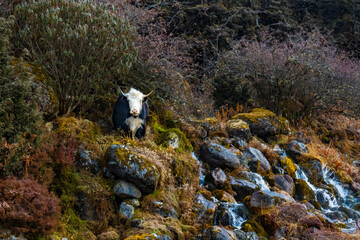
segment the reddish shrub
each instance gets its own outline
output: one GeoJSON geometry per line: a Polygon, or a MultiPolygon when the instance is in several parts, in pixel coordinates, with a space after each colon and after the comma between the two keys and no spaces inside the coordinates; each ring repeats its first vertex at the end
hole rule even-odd
{"type": "Polygon", "coordinates": [[[21,180],[13,178],[12,179],[0,180],[0,225],[6,228],[10,228],[16,231],[31,233],[36,233],[51,232],[56,225],[60,213],[59,200],[53,193],[49,193],[48,190],[34,181],[29,179],[21,180]]]}

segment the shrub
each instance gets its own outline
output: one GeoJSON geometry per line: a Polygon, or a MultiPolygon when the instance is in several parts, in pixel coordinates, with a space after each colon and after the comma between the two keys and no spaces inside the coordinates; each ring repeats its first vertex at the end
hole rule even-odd
{"type": "Polygon", "coordinates": [[[3,227],[14,229],[12,230],[28,233],[40,233],[49,232],[53,230],[57,222],[57,220],[60,214],[59,199],[55,197],[53,193],[49,193],[47,189],[43,187],[36,182],[28,179],[24,180],[14,179],[0,180],[0,222],[3,227]]]}
{"type": "Polygon", "coordinates": [[[108,90],[114,86],[114,80],[128,71],[136,57],[137,53],[134,44],[134,39],[129,22],[118,16],[104,6],[95,1],[65,0],[42,0],[38,1],[34,0],[17,6],[15,12],[19,25],[19,30],[16,37],[17,42],[30,50],[34,62],[42,68],[49,77],[42,84],[52,89],[56,95],[59,105],[59,115],[65,115],[75,110],[84,111],[91,106],[92,102],[99,96],[104,97],[114,92],[108,90]]]}
{"type": "Polygon", "coordinates": [[[9,37],[13,23],[13,19],[5,20],[4,18],[0,18],[0,141],[6,140],[7,142],[12,143],[19,141],[22,136],[28,134],[37,132],[36,128],[39,119],[39,115],[36,110],[36,107],[32,100],[31,83],[29,76],[25,72],[22,62],[20,61],[14,66],[10,65],[9,47],[10,49],[9,37]]]}
{"type": "Polygon", "coordinates": [[[235,95],[243,89],[262,106],[297,123],[303,119],[307,119],[326,110],[359,111],[359,98],[357,93],[360,88],[359,76],[360,72],[360,62],[352,59],[345,53],[338,50],[330,45],[316,29],[315,31],[307,33],[301,32],[294,35],[289,35],[287,41],[279,41],[271,34],[266,32],[260,37],[259,41],[243,39],[235,43],[231,51],[223,53],[219,62],[219,76],[224,75],[231,79],[233,84],[232,89],[227,87],[227,82],[218,81],[218,92],[226,89],[229,96],[235,95]]]}

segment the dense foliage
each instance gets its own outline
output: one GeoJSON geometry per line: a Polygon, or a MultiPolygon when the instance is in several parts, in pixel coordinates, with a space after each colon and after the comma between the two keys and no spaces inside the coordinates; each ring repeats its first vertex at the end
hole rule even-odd
{"type": "Polygon", "coordinates": [[[129,23],[109,10],[94,1],[60,0],[54,0],[48,1],[43,0],[39,1],[30,1],[17,6],[15,12],[19,25],[18,35],[16,36],[19,46],[28,48],[31,52],[32,60],[44,70],[49,77],[42,83],[54,93],[58,101],[59,115],[68,114],[76,109],[85,110],[90,107],[94,100],[99,96],[114,93],[108,89],[114,87],[115,79],[128,71],[137,55],[134,45],[134,38],[129,23]]]}
{"type": "Polygon", "coordinates": [[[244,104],[252,97],[257,104],[297,122],[310,117],[315,117],[325,110],[345,111],[349,113],[359,113],[359,100],[358,93],[360,89],[359,77],[360,69],[359,61],[351,59],[347,54],[330,46],[317,30],[309,33],[301,32],[295,35],[289,35],[287,41],[280,41],[273,34],[265,33],[259,41],[250,40],[245,38],[235,43],[232,49],[222,55],[219,65],[219,72],[215,83],[217,87],[218,104],[223,104],[224,99],[233,105],[242,100],[244,104]],[[234,98],[225,99],[227,95],[234,96],[234,98]]]}
{"type": "Polygon", "coordinates": [[[39,233],[51,231],[56,225],[60,214],[59,199],[55,197],[53,193],[49,193],[47,189],[32,180],[5,179],[7,180],[0,180],[0,198],[1,202],[0,211],[0,221],[2,226],[22,232],[39,233]]]}

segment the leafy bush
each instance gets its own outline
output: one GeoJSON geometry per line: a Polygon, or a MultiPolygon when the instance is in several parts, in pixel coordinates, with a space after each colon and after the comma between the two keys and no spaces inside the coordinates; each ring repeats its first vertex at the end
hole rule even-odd
{"type": "MultiPolygon", "coordinates": [[[[330,45],[318,31],[307,33],[302,32],[289,36],[287,41],[280,41],[266,31],[261,37],[259,41],[250,40],[245,38],[235,43],[232,50],[222,54],[219,64],[219,76],[228,76],[233,84],[232,88],[228,88],[228,83],[218,78],[217,91],[227,90],[227,95],[236,95],[243,90],[259,104],[276,113],[296,122],[303,119],[307,119],[326,110],[338,110],[350,112],[359,111],[359,98],[358,93],[360,89],[359,77],[360,73],[360,62],[352,59],[345,53],[338,50],[330,45]]],[[[240,101],[241,96],[237,95],[240,101]]]]}
{"type": "Polygon", "coordinates": [[[0,18],[0,141],[6,139],[9,143],[13,143],[19,140],[21,136],[27,133],[36,133],[36,129],[39,118],[39,114],[37,113],[35,105],[32,100],[31,86],[31,82],[24,69],[22,62],[20,61],[14,66],[10,65],[9,47],[10,49],[9,36],[12,33],[10,29],[13,23],[13,19],[7,20],[0,18]]]}
{"type": "Polygon", "coordinates": [[[114,80],[128,71],[136,57],[137,53],[134,44],[134,39],[129,22],[118,16],[95,1],[65,0],[34,0],[17,6],[15,12],[19,25],[19,30],[16,37],[19,44],[29,49],[32,55],[34,62],[42,68],[50,78],[44,80],[43,84],[55,93],[58,101],[60,115],[66,115],[78,108],[79,111],[85,111],[97,97],[111,94],[110,88],[114,87],[114,80]]]}
{"type": "Polygon", "coordinates": [[[36,182],[28,179],[24,180],[19,180],[14,178],[12,179],[0,180],[0,222],[2,226],[13,229],[17,231],[29,233],[40,233],[52,231],[56,225],[58,219],[57,219],[60,214],[59,199],[55,197],[53,193],[49,193],[47,189],[43,187],[36,182]]]}

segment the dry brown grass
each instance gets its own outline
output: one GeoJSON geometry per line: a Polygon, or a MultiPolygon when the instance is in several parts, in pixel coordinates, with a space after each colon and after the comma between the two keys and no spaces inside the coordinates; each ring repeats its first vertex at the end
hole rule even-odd
{"type": "Polygon", "coordinates": [[[227,121],[237,114],[242,112],[244,108],[242,104],[241,106],[238,102],[235,108],[231,107],[224,106],[226,107],[221,107],[220,110],[215,111],[215,118],[219,121],[221,129],[225,129],[225,125],[227,121]]]}

